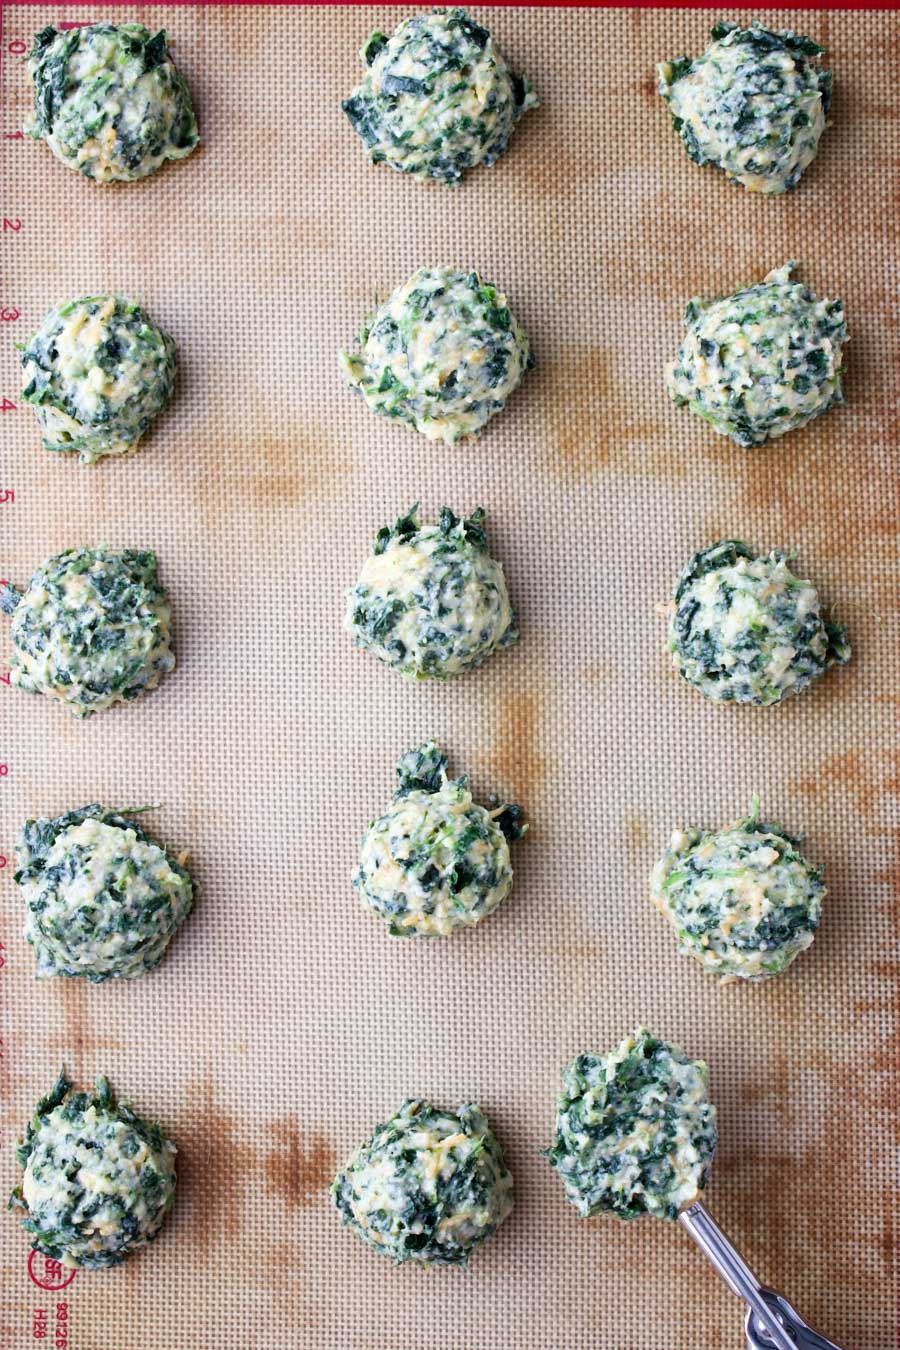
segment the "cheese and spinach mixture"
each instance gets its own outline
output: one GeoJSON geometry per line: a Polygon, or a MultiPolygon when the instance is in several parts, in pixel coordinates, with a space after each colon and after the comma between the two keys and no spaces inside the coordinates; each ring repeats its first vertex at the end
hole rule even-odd
{"type": "Polygon", "coordinates": [[[9,1204],[25,1211],[22,1226],[30,1235],[32,1248],[70,1268],[100,1269],[112,1266],[155,1239],[174,1200],[176,1181],[174,1161],[176,1149],[157,1124],[148,1124],[114,1096],[105,1077],[97,1080],[94,1094],[73,1092],[63,1069],[52,1092],[39,1102],[16,1156],[25,1173],[9,1204]]]}
{"type": "Polygon", "coordinates": [[[676,132],[682,137],[689,157],[700,165],[712,163],[749,191],[772,195],[793,188],[815,157],[831,100],[832,76],[820,66],[824,49],[808,38],[786,31],[769,31],[756,22],[747,30],[726,21],[714,25],[711,45],[697,58],[684,57],[658,65],[659,91],[669,107],[676,132]]]}
{"type": "Polygon", "coordinates": [[[82,463],[91,463],[104,456],[132,453],[153,419],[171,400],[176,370],[176,349],[173,339],[156,326],[140,306],[112,295],[75,300],[48,311],[40,328],[23,347],[21,359],[24,370],[23,400],[33,406],[42,431],[42,445],[50,451],[77,452],[82,463]]]}
{"type": "Polygon", "coordinates": [[[15,881],[20,885],[27,912],[25,936],[35,951],[38,978],[56,975],[81,976],[98,983],[110,978],[133,978],[158,966],[171,939],[193,907],[195,886],[182,858],[175,859],[149,837],[132,818],[94,803],[52,819],[27,820],[17,847],[15,881]]]}
{"type": "Polygon", "coordinates": [[[742,541],[723,541],[697,553],[682,574],[671,611],[668,645],[676,670],[710,700],[768,705],[804,690],[833,664],[848,663],[851,651],[844,627],[823,620],[818,593],[809,581],[797,578],[788,567],[790,556],[779,549],[758,558],[742,541]]]}
{"type": "Polygon", "coordinates": [[[587,1053],[577,1056],[563,1071],[563,1093],[557,1098],[556,1136],[546,1155],[563,1180],[566,1196],[584,1218],[608,1211],[625,1220],[646,1214],[674,1220],[680,1211],[694,1202],[705,1185],[717,1142],[716,1109],[707,1099],[707,1065],[701,1061],[691,1061],[681,1049],[654,1037],[641,1027],[605,1057],[587,1053]]]}
{"type": "Polygon", "coordinates": [[[513,1182],[499,1144],[479,1106],[468,1104],[444,1112],[424,1100],[408,1099],[389,1121],[376,1127],[370,1139],[360,1146],[334,1179],[330,1193],[343,1221],[379,1253],[391,1257],[396,1264],[410,1261],[424,1267],[435,1265],[465,1266],[472,1251],[490,1237],[512,1209],[513,1182]]]}
{"type": "Polygon", "coordinates": [[[339,366],[348,385],[363,396],[371,411],[406,424],[433,440],[452,444],[464,437],[478,434],[488,421],[501,410],[533,362],[528,339],[508,307],[506,296],[474,272],[467,273],[448,267],[422,267],[367,319],[359,336],[361,352],[339,351],[339,366]]]}
{"type": "Polygon", "coordinates": [[[96,183],[133,181],[154,173],[165,161],[186,158],[200,141],[189,90],[172,61],[164,30],[153,35],[139,23],[99,23],[67,32],[48,27],[38,34],[27,65],[34,84],[34,120],[23,129],[34,139],[44,139],[60,160],[96,183]]]}
{"type": "Polygon", "coordinates": [[[693,957],[709,972],[726,982],[739,978],[757,982],[781,973],[813,942],[825,893],[820,874],[798,851],[800,840],[787,834],[780,825],[758,821],[759,801],[754,798],[749,816],[716,833],[693,827],[673,832],[668,849],[653,871],[651,882],[653,901],[675,929],[681,954],[693,957]]]}
{"type": "Polygon", "coordinates": [[[802,426],[843,401],[841,385],[842,345],[848,339],[841,300],[818,300],[806,286],[790,280],[793,262],[769,273],[762,282],[713,301],[696,296],[687,305],[684,322],[688,330],[676,357],[666,367],[666,386],[671,399],[709,422],[717,434],[729,436],[737,446],[749,449],[802,426]]]}
{"type": "Polygon", "coordinates": [[[416,505],[392,527],[382,527],[355,587],[347,592],[348,607],[344,626],[354,635],[355,643],[408,677],[444,679],[480,665],[494,651],[517,642],[518,634],[501,564],[489,555],[484,511],[478,507],[467,520],[459,518],[447,507],[442,508],[438,524],[420,526],[416,505]]]}
{"type": "Polygon", "coordinates": [[[406,754],[397,765],[400,786],[386,811],[371,824],[362,842],[359,867],[352,879],[364,904],[385,921],[392,936],[447,936],[461,928],[472,927],[496,909],[513,886],[509,844],[526,833],[522,808],[490,797],[488,808],[474,803],[465,776],[450,781],[446,775],[447,758],[431,740],[406,754]]]}
{"type": "Polygon", "coordinates": [[[492,165],[506,149],[515,124],[525,111],[539,103],[526,77],[511,73],[487,30],[470,19],[462,8],[454,8],[402,21],[391,36],[374,31],[359,54],[367,69],[363,82],[341,106],[363,142],[370,160],[422,179],[457,185],[467,169],[479,164],[492,165]]]}
{"type": "Polygon", "coordinates": [[[0,609],[12,614],[11,682],[15,687],[62,702],[73,716],[85,718],[120,701],[130,701],[157,686],[163,676],[176,666],[170,646],[171,607],[157,578],[157,560],[154,552],[129,549],[114,551],[101,547],[93,549],[70,549],[45,561],[35,572],[24,594],[7,585],[0,594],[0,609]]]}

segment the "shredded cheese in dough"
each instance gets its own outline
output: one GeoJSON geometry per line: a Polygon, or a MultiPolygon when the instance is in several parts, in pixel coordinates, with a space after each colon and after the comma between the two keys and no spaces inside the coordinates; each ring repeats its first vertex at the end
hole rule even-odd
{"type": "Polygon", "coordinates": [[[24,373],[23,400],[33,406],[43,433],[42,443],[45,449],[78,453],[82,463],[92,463],[105,456],[132,453],[153,419],[171,400],[176,370],[176,351],[173,339],[156,326],[141,307],[113,295],[79,299],[50,310],[21,353],[24,373]]]}
{"type": "Polygon", "coordinates": [[[533,362],[528,339],[508,307],[506,296],[474,272],[467,273],[446,267],[426,267],[420,269],[367,319],[360,336],[360,353],[339,352],[339,364],[347,384],[362,395],[373,412],[404,423],[433,440],[450,444],[480,431],[502,408],[533,362]]]}
{"type": "Polygon", "coordinates": [[[714,164],[749,191],[772,195],[793,188],[816,154],[831,99],[831,74],[821,69],[820,58],[824,50],[809,39],[787,31],[771,32],[755,22],[748,30],[727,22],[715,24],[712,44],[696,60],[685,57],[658,65],[659,91],[668,104],[675,129],[684,141],[689,157],[699,164],[714,164]]]}
{"type": "Polygon", "coordinates": [[[156,554],[127,549],[119,552],[98,548],[66,551],[45,561],[34,574],[23,596],[9,586],[0,595],[0,607],[12,613],[11,683],[18,688],[62,702],[73,715],[81,719],[121,701],[130,701],[154,687],[176,664],[170,648],[171,610],[157,578],[156,554]]]}
{"type": "Polygon", "coordinates": [[[681,954],[693,958],[724,983],[739,979],[757,982],[781,973],[813,942],[825,893],[820,872],[809,864],[798,851],[798,842],[777,825],[758,821],[758,802],[755,798],[750,816],[714,834],[697,828],[674,831],[669,847],[653,871],[651,883],[652,900],[675,929],[681,954]]]}
{"type": "Polygon", "coordinates": [[[769,556],[755,557],[747,545],[738,541],[723,541],[696,554],[682,574],[670,618],[668,644],[676,670],[711,700],[769,705],[804,690],[833,664],[846,664],[851,654],[845,629],[822,618],[818,594],[810,582],[796,577],[790,570],[786,553],[776,549],[769,556]]]}
{"type": "Polygon", "coordinates": [[[134,1251],[154,1240],[173,1202],[176,1182],[174,1164],[175,1146],[156,1125],[150,1125],[114,1097],[105,1078],[98,1079],[94,1095],[70,1092],[71,1086],[63,1070],[52,1092],[39,1102],[16,1156],[25,1172],[10,1201],[25,1212],[22,1222],[36,1250],[70,1268],[103,1269],[117,1264],[134,1251]]]}
{"type": "Polygon", "coordinates": [[[738,446],[749,449],[798,428],[842,402],[842,344],[848,339],[841,300],[818,300],[808,288],[790,280],[793,262],[769,273],[762,282],[713,301],[697,296],[688,303],[685,315],[686,335],[676,357],[666,367],[666,385],[671,399],[709,422],[718,434],[729,436],[738,446]]]}
{"type": "Polygon", "coordinates": [[[493,164],[506,149],[515,124],[525,111],[539,103],[526,78],[512,74],[486,29],[470,20],[463,9],[453,8],[404,20],[390,37],[374,31],[359,54],[367,68],[363,82],[342,105],[373,163],[385,163],[399,172],[456,186],[470,167],[493,164]]]}
{"type": "Polygon", "coordinates": [[[383,528],[354,588],[348,591],[345,625],[357,644],[408,677],[444,679],[480,665],[493,652],[516,642],[518,635],[502,566],[489,555],[484,512],[479,508],[465,521],[443,507],[438,525],[420,526],[416,506],[392,528],[383,528]]]}
{"type": "Polygon", "coordinates": [[[99,23],[64,32],[48,27],[36,36],[28,64],[35,91],[33,121],[24,128],[32,138],[45,140],[57,158],[93,181],[101,184],[138,180],[151,174],[167,161],[185,158],[200,142],[189,91],[172,61],[164,30],[153,35],[139,23],[99,23]]]}
{"type": "Polygon", "coordinates": [[[359,866],[352,880],[364,904],[386,922],[392,936],[447,936],[461,928],[475,926],[502,903],[513,885],[508,840],[520,838],[526,831],[519,806],[492,801],[489,809],[474,803],[465,777],[452,781],[446,776],[446,758],[432,740],[405,755],[398,765],[400,787],[384,813],[373,822],[362,841],[359,866]]]}
{"type": "Polygon", "coordinates": [[[424,1100],[408,1099],[387,1123],[377,1126],[371,1138],[360,1146],[334,1179],[330,1194],[343,1221],[376,1250],[399,1263],[410,1261],[422,1266],[441,1265],[465,1266],[472,1251],[488,1239],[512,1209],[512,1180],[501,1149],[480,1107],[468,1104],[443,1112],[424,1100]]]}
{"type": "Polygon", "coordinates": [[[147,836],[134,820],[94,803],[54,819],[28,820],[16,850],[16,875],[27,910],[25,936],[35,950],[38,978],[56,975],[82,976],[96,983],[111,978],[134,978],[158,966],[174,933],[192,910],[195,886],[185,867],[147,836]]]}
{"type": "Polygon", "coordinates": [[[703,1061],[690,1061],[682,1050],[652,1036],[645,1028],[639,1028],[605,1057],[587,1053],[577,1056],[563,1071],[563,1093],[558,1097],[555,1140],[545,1154],[560,1175],[567,1197],[582,1218],[608,1211],[625,1220],[647,1214],[675,1220],[681,1210],[695,1201],[705,1184],[717,1142],[715,1107],[707,1100],[707,1068],[703,1061]]]}

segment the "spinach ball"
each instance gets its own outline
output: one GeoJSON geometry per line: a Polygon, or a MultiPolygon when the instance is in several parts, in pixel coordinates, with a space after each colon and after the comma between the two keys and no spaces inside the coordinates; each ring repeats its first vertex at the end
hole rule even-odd
{"type": "Polygon", "coordinates": [[[348,591],[345,626],[353,634],[356,645],[372,652],[381,661],[414,679],[444,679],[479,666],[492,652],[513,644],[518,637],[502,565],[489,555],[484,511],[478,507],[468,519],[461,519],[445,506],[436,525],[419,525],[416,505],[392,527],[382,527],[355,587],[348,591]]]}
{"type": "Polygon", "coordinates": [[[131,701],[155,687],[176,664],[171,648],[171,609],[157,578],[157,558],[153,552],[130,549],[116,551],[100,547],[93,549],[70,549],[47,560],[36,571],[23,595],[10,585],[0,592],[0,609],[12,614],[11,685],[62,702],[75,717],[85,718],[120,701],[131,701]]]}
{"type": "Polygon", "coordinates": [[[128,182],[149,176],[167,161],[186,158],[200,142],[189,90],[171,59],[164,30],[153,35],[139,23],[114,24],[102,22],[64,32],[49,26],[36,36],[27,67],[34,83],[34,117],[24,130],[35,139],[44,139],[60,161],[97,183],[128,182]]]}
{"type": "Polygon", "coordinates": [[[558,1097],[555,1140],[545,1154],[561,1177],[567,1198],[583,1219],[605,1211],[627,1220],[647,1214],[671,1220],[696,1200],[705,1185],[717,1142],[716,1109],[707,1099],[707,1064],[691,1060],[681,1049],[651,1035],[646,1028],[639,1028],[606,1055],[580,1054],[563,1071],[563,1093],[558,1097]]]}
{"type": "Polygon", "coordinates": [[[842,344],[848,339],[841,300],[820,300],[804,285],[790,280],[792,261],[769,273],[762,282],[713,301],[697,296],[688,303],[684,321],[688,330],[676,357],[666,366],[666,387],[672,400],[706,420],[717,434],[729,436],[740,448],[750,449],[798,428],[843,402],[841,375],[843,363],[842,344]]]}
{"type": "Polygon", "coordinates": [[[141,306],[114,296],[98,296],[72,301],[48,311],[39,329],[24,346],[21,359],[24,370],[23,400],[34,407],[45,449],[67,453],[77,452],[82,463],[92,463],[107,455],[132,454],[154,417],[168,405],[173,391],[176,368],[176,350],[174,340],[156,326],[141,306]]]}
{"type": "Polygon", "coordinates": [[[16,850],[16,883],[20,886],[27,911],[25,935],[35,951],[38,978],[56,975],[84,977],[95,983],[111,978],[133,978],[158,966],[169,943],[193,907],[195,886],[182,858],[174,858],[148,836],[130,816],[93,804],[50,819],[27,820],[16,850]]]}
{"type": "Polygon", "coordinates": [[[832,665],[849,662],[851,651],[844,627],[823,619],[819,597],[811,582],[795,577],[788,565],[792,556],[778,549],[758,558],[745,543],[728,539],[697,553],[681,575],[670,617],[668,648],[677,671],[710,700],[768,705],[803,691],[832,665]]]}
{"type": "Polygon", "coordinates": [[[94,1094],[73,1092],[63,1069],[52,1092],[39,1101],[16,1155],[25,1172],[9,1203],[25,1212],[21,1226],[29,1233],[33,1248],[67,1267],[93,1269],[110,1268],[155,1239],[174,1201],[176,1181],[174,1161],[176,1149],[157,1124],[148,1124],[115,1097],[105,1077],[98,1078],[94,1094]]]}
{"type": "Polygon", "coordinates": [[[359,867],[352,880],[364,904],[386,923],[392,936],[446,936],[461,928],[472,927],[496,909],[513,886],[509,844],[526,833],[521,807],[491,798],[487,808],[474,802],[464,777],[449,781],[446,772],[447,758],[431,740],[406,754],[397,765],[400,786],[385,812],[371,824],[361,844],[359,867]]]}
{"type": "Polygon", "coordinates": [[[681,954],[694,958],[710,973],[727,983],[737,978],[758,982],[781,973],[813,942],[825,893],[820,874],[799,852],[800,840],[787,834],[780,825],[759,822],[759,800],[754,798],[750,815],[716,833],[693,827],[673,832],[669,847],[651,874],[652,900],[676,930],[681,954]]]}
{"type": "Polygon", "coordinates": [[[689,157],[700,165],[712,163],[750,191],[774,196],[794,187],[815,157],[831,100],[832,75],[821,67],[820,58],[825,49],[808,38],[786,31],[770,31],[755,22],[746,30],[733,23],[719,22],[712,28],[712,44],[697,58],[684,57],[658,65],[659,91],[669,107],[676,132],[682,137],[689,157]]]}
{"type": "Polygon", "coordinates": [[[395,170],[426,180],[432,179],[454,187],[471,166],[492,164],[505,152],[514,126],[523,113],[539,103],[526,77],[512,74],[486,29],[472,21],[461,8],[452,8],[402,21],[390,37],[373,31],[359,54],[367,69],[362,83],[342,106],[373,164],[385,163],[395,170]]]}
{"type": "Polygon", "coordinates": [[[432,440],[452,444],[464,437],[476,434],[500,411],[533,362],[528,339],[508,307],[506,296],[474,272],[466,273],[449,267],[422,267],[368,318],[360,334],[360,353],[339,352],[339,365],[349,387],[362,395],[372,412],[406,424],[432,440]]]}
{"type": "Polygon", "coordinates": [[[499,1144],[479,1106],[468,1104],[445,1111],[422,1099],[408,1099],[391,1119],[376,1127],[370,1139],[360,1146],[338,1173],[331,1186],[331,1196],[344,1224],[349,1226],[375,1250],[399,1264],[409,1261],[421,1266],[444,1265],[465,1266],[472,1252],[492,1235],[511,1211],[513,1182],[499,1144]]]}

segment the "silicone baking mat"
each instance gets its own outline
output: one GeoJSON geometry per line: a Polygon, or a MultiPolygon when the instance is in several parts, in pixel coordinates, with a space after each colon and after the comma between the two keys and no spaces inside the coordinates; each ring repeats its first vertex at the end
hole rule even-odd
{"type": "Polygon", "coordinates": [[[531,76],[542,103],[521,122],[507,157],[452,192],[370,167],[338,105],[358,80],[360,42],[407,11],[394,8],[4,6],[4,134],[20,125],[29,105],[27,71],[10,53],[49,22],[133,18],[165,28],[196,100],[203,150],[141,184],[97,190],[33,142],[3,138],[3,301],[2,394],[17,402],[16,352],[52,301],[110,290],[140,300],[179,343],[177,398],[133,459],[87,468],[41,451],[30,409],[4,412],[0,574],[20,582],[53,551],[94,542],[155,548],[174,609],[179,667],[152,696],[78,724],[61,708],[2,686],[0,940],[3,1023],[2,1187],[17,1181],[13,1142],[63,1062],[82,1085],[101,1072],[178,1141],[180,1190],[159,1241],[121,1266],[46,1292],[28,1278],[28,1240],[11,1214],[0,1225],[3,1344],[43,1339],[85,1350],[188,1350],[216,1345],[343,1350],[670,1350],[742,1344],[739,1307],[675,1225],[577,1220],[546,1160],[561,1065],[585,1047],[604,1051],[641,1021],[708,1062],[722,1135],[707,1202],[754,1266],[844,1346],[885,1350],[893,1338],[895,1191],[898,802],[897,184],[900,69],[896,14],[760,12],[826,43],[836,80],[832,124],[799,190],[777,200],[753,197],[688,161],[655,89],[654,62],[705,46],[711,13],[479,9],[512,65],[531,76]],[[202,888],[196,910],[158,971],[135,982],[34,981],[11,858],[22,820],[90,802],[161,802],[150,829],[189,852],[202,888]],[[503,288],[532,339],[538,366],[480,440],[445,448],[375,417],[342,386],[335,361],[371,304],[425,262],[475,267],[503,288]],[[679,342],[685,299],[745,285],[791,257],[817,293],[843,297],[850,327],[845,407],[761,451],[743,453],[666,399],[661,369],[679,342]],[[483,926],[447,941],[398,943],[361,910],[348,882],[363,829],[391,795],[397,756],[430,734],[449,750],[452,769],[524,803],[531,821],[509,902],[483,926]],[[516,1181],[517,1209],[465,1272],[391,1267],[341,1227],[326,1194],[336,1164],[408,1095],[481,1103],[504,1144],[516,1181]],[[770,709],[709,705],[668,668],[658,605],[695,549],[727,536],[789,548],[850,629],[855,657],[803,697],[770,709]],[[769,986],[719,988],[682,958],[648,898],[648,872],[676,825],[721,825],[744,813],[754,790],[825,868],[829,896],[814,949],[769,986]],[[379,528],[419,500],[425,515],[482,504],[520,616],[522,643],[448,686],[411,685],[354,648],[341,627],[343,600],[379,528]]]}

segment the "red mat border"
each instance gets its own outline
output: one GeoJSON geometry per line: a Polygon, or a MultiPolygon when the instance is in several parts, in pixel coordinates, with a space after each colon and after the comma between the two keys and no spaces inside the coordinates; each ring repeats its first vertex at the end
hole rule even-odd
{"type": "MultiPolygon", "coordinates": [[[[486,3],[474,0],[475,8],[482,9],[514,7],[577,9],[614,9],[643,8],[657,10],[713,10],[727,13],[729,6],[721,0],[694,0],[693,4],[678,0],[625,0],[612,4],[601,4],[588,0],[490,0],[486,3]]],[[[763,3],[758,7],[766,12],[781,11],[787,13],[801,11],[887,12],[900,13],[900,7],[894,4],[857,0],[797,0],[794,4],[781,6],[763,3]]],[[[173,8],[191,5],[200,6],[216,4],[233,6],[308,7],[327,5],[334,7],[345,7],[351,3],[358,7],[360,0],[152,0],[154,7],[173,8]]],[[[142,5],[134,0],[87,0],[91,8],[141,9],[142,5]]],[[[0,21],[5,10],[46,4],[46,0],[7,0],[6,4],[0,3],[0,21]]],[[[408,11],[418,7],[411,3],[381,2],[377,0],[370,7],[377,10],[392,9],[408,11]]],[[[60,12],[84,9],[86,0],[56,0],[56,7],[60,12]]]]}

